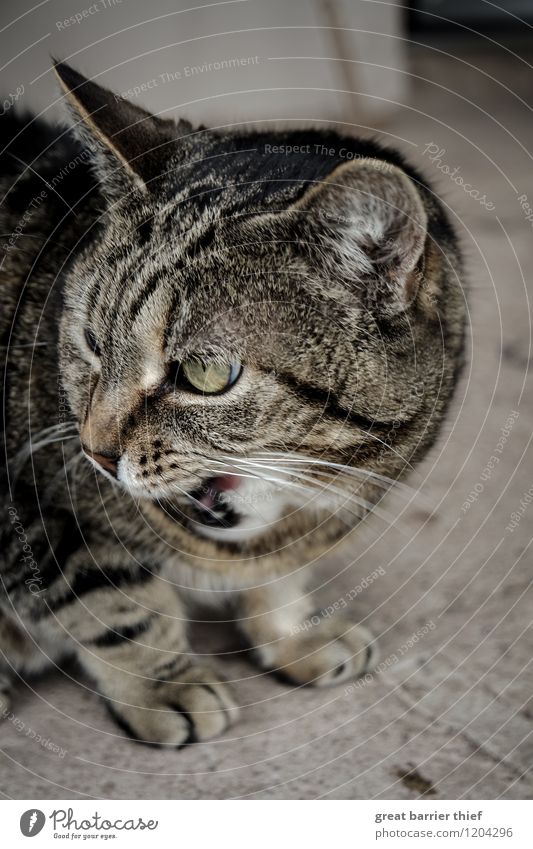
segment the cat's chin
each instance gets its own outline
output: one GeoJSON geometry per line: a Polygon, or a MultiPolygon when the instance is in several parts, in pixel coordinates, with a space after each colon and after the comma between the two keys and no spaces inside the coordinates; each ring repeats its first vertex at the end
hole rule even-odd
{"type": "Polygon", "coordinates": [[[268,532],[268,526],[264,526],[252,525],[245,519],[231,528],[215,528],[211,526],[203,525],[195,521],[188,524],[188,529],[196,536],[221,544],[236,544],[243,543],[261,536],[268,532]]]}
{"type": "Polygon", "coordinates": [[[257,519],[251,522],[250,517],[239,513],[230,507],[218,514],[203,512],[200,508],[196,509],[187,502],[180,500],[172,500],[168,499],[157,500],[157,505],[169,519],[185,527],[196,536],[222,543],[234,543],[243,542],[264,534],[268,529],[268,524],[258,522],[257,519]]]}

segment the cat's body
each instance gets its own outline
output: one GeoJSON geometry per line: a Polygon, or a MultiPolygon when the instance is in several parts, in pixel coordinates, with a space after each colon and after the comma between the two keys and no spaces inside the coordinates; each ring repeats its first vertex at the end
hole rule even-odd
{"type": "Polygon", "coordinates": [[[384,477],[397,479],[427,450],[438,430],[460,368],[465,310],[457,245],[442,210],[418,176],[395,154],[369,143],[314,131],[222,134],[159,121],[105,93],[62,65],[58,72],[80,124],[83,144],[34,124],[26,131],[11,117],[4,121],[12,141],[2,160],[2,345],[6,354],[4,419],[8,472],[3,489],[0,624],[0,683],[5,701],[14,672],[29,673],[69,653],[77,656],[121,723],[138,739],[175,745],[221,732],[237,713],[233,696],[216,672],[196,661],[186,641],[186,605],[190,598],[234,604],[236,618],[264,668],[277,669],[298,683],[328,684],[360,674],[371,661],[370,634],[343,617],[327,619],[309,631],[296,628],[315,608],[304,589],[306,566],[338,542],[383,495],[384,477]],[[221,391],[200,394],[189,380],[201,357],[204,380],[228,378],[221,391]]]}

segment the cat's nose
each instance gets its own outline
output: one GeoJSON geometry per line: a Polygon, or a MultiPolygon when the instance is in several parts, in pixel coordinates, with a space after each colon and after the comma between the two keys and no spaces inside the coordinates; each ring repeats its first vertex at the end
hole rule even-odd
{"type": "Polygon", "coordinates": [[[85,446],[82,446],[86,454],[104,469],[116,478],[117,476],[117,472],[118,462],[120,458],[112,455],[102,453],[94,452],[89,449],[85,446]]]}

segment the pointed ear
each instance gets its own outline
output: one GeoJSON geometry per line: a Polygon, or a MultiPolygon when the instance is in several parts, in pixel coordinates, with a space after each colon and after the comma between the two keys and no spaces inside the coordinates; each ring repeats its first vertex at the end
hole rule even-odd
{"type": "Polygon", "coordinates": [[[176,125],[171,121],[162,120],[87,79],[64,62],[54,62],[54,68],[71,111],[76,119],[75,132],[94,153],[94,164],[100,178],[102,191],[116,195],[116,191],[131,191],[134,186],[144,194],[148,191],[150,184],[163,170],[163,163],[169,156],[168,144],[176,135],[176,125]]]}
{"type": "Polygon", "coordinates": [[[382,160],[362,158],[336,167],[325,180],[311,188],[292,207],[306,212],[306,226],[311,243],[317,244],[322,258],[329,262],[332,272],[346,281],[361,284],[367,304],[387,312],[397,312],[407,308],[416,296],[420,276],[417,272],[417,265],[422,257],[427,233],[427,217],[421,197],[414,183],[400,168],[382,160]]]}

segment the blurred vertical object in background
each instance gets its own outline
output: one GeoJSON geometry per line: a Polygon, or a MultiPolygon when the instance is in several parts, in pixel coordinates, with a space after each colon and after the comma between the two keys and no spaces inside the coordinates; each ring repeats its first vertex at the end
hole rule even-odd
{"type": "Polygon", "coordinates": [[[533,23],[533,3],[529,0],[500,0],[500,3],[485,2],[485,0],[410,0],[409,29],[418,32],[440,32],[451,31],[460,32],[460,26],[466,34],[470,30],[477,32],[497,32],[501,34],[503,30],[513,31],[522,27],[523,23],[533,23]]]}

